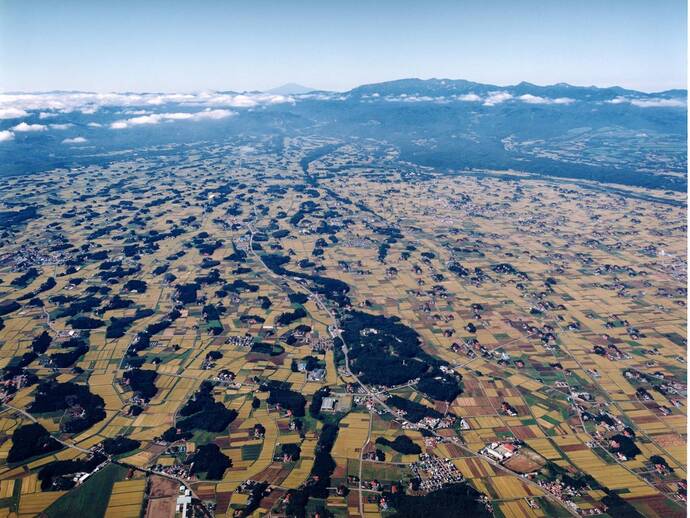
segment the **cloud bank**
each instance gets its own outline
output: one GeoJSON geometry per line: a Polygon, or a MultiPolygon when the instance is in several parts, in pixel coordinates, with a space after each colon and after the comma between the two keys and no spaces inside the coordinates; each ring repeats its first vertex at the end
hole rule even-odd
{"type": "Polygon", "coordinates": [[[116,121],[110,124],[110,129],[124,129],[144,125],[154,125],[163,122],[168,122],[186,120],[196,121],[207,120],[217,120],[226,118],[235,114],[235,112],[224,109],[218,109],[212,110],[208,109],[203,111],[191,113],[187,112],[159,113],[154,113],[116,121]]]}
{"type": "Polygon", "coordinates": [[[525,94],[518,97],[518,99],[526,103],[531,104],[548,104],[567,105],[575,102],[575,100],[567,97],[555,98],[556,99],[542,97],[529,94],[525,94]]]}
{"type": "Polygon", "coordinates": [[[606,102],[610,104],[628,104],[642,108],[685,108],[687,104],[686,99],[678,98],[637,98],[617,97],[606,102]]]}
{"type": "Polygon", "coordinates": [[[14,132],[34,132],[43,131],[47,130],[47,126],[40,124],[29,124],[25,122],[22,122],[11,128],[14,132]]]}
{"type": "Polygon", "coordinates": [[[11,118],[20,118],[26,116],[31,112],[39,112],[40,119],[52,116],[55,112],[64,113],[80,112],[84,114],[92,114],[103,108],[135,108],[163,106],[169,104],[207,108],[250,108],[285,103],[294,103],[294,99],[290,96],[262,93],[246,93],[242,94],[215,92],[205,92],[184,94],[176,93],[169,94],[151,93],[94,93],[72,92],[0,94],[0,119],[11,118]]]}
{"type": "Polygon", "coordinates": [[[79,137],[69,138],[64,139],[61,144],[80,144],[88,142],[89,141],[85,138],[80,136],[79,137]]]}
{"type": "Polygon", "coordinates": [[[361,97],[364,102],[373,102],[379,99],[389,102],[402,102],[407,103],[428,102],[439,103],[462,102],[476,102],[488,107],[494,106],[508,101],[521,102],[528,104],[553,105],[567,105],[576,102],[575,99],[565,97],[557,98],[549,98],[527,94],[519,96],[514,96],[510,93],[506,91],[494,91],[482,96],[472,93],[458,95],[440,96],[429,96],[410,94],[390,95],[383,97],[376,93],[372,94],[366,94],[361,97]]]}
{"type": "Polygon", "coordinates": [[[496,92],[490,92],[488,96],[484,99],[483,106],[494,106],[509,100],[513,99],[512,94],[504,91],[498,91],[496,92]]]}
{"type": "Polygon", "coordinates": [[[5,107],[0,107],[0,119],[9,119],[20,118],[25,117],[29,115],[29,113],[22,109],[10,106],[5,107]]]}

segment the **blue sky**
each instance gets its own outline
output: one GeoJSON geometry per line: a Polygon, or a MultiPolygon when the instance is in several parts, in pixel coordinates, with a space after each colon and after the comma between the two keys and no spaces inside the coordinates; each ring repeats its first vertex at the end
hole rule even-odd
{"type": "Polygon", "coordinates": [[[294,81],[314,88],[345,90],[357,85],[407,77],[464,79],[506,85],[524,80],[539,84],[566,82],[579,85],[620,86],[649,91],[686,87],[687,63],[687,8],[684,0],[661,0],[425,1],[268,1],[264,0],[224,1],[154,1],[105,0],[71,1],[0,0],[0,91],[39,91],[62,89],[101,91],[191,91],[205,89],[251,90],[269,88],[294,81]]]}

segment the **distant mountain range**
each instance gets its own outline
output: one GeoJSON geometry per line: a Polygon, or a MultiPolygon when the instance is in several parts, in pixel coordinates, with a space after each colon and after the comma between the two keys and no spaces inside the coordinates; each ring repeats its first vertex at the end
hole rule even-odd
{"type": "Polygon", "coordinates": [[[204,92],[193,94],[137,93],[100,94],[71,92],[47,92],[38,94],[0,95],[0,174],[22,174],[75,163],[87,163],[96,156],[158,144],[227,138],[232,135],[289,136],[312,135],[341,139],[374,139],[396,147],[402,160],[453,174],[475,169],[518,170],[545,175],[682,191],[687,190],[687,90],[646,93],[618,87],[605,88],[574,86],[563,83],[541,86],[524,82],[506,87],[461,80],[437,79],[404,79],[356,87],[348,92],[317,91],[291,83],[266,92],[204,92]]]}
{"type": "Polygon", "coordinates": [[[541,86],[526,82],[522,82],[516,85],[502,86],[472,82],[467,80],[433,79],[424,80],[415,78],[410,78],[364,85],[354,88],[349,93],[353,95],[363,95],[377,93],[384,95],[431,95],[435,96],[444,95],[483,94],[500,91],[506,92],[514,96],[531,95],[552,98],[564,97],[578,100],[597,101],[613,99],[622,96],[641,98],[661,97],[666,98],[687,98],[687,90],[670,90],[654,93],[647,93],[623,88],[618,86],[601,88],[594,86],[575,86],[565,83],[541,86]]]}
{"type": "Polygon", "coordinates": [[[284,95],[300,95],[318,91],[323,94],[332,94],[362,96],[375,94],[384,95],[448,96],[452,95],[485,94],[492,92],[506,92],[514,96],[531,95],[549,98],[566,98],[585,101],[604,101],[623,96],[640,99],[656,98],[673,99],[687,98],[687,89],[674,89],[650,93],[628,89],[617,86],[608,87],[586,86],[576,86],[565,83],[541,86],[524,81],[514,85],[503,86],[473,82],[468,80],[407,78],[384,82],[361,85],[346,92],[338,92],[319,90],[294,83],[288,83],[266,91],[268,93],[284,95]]]}
{"type": "Polygon", "coordinates": [[[311,92],[316,89],[311,88],[295,83],[287,83],[280,86],[266,91],[267,93],[283,95],[292,95],[303,94],[311,92]]]}

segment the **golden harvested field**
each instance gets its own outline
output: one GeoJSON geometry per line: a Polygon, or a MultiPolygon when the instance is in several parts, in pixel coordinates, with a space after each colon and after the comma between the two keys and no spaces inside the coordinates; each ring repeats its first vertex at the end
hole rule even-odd
{"type": "Polygon", "coordinates": [[[37,212],[0,233],[0,363],[5,377],[0,389],[0,516],[39,514],[51,505],[77,501],[86,489],[81,475],[117,461],[127,472],[101,490],[103,515],[117,517],[169,514],[177,498],[192,498],[222,517],[249,506],[255,515],[313,512],[321,501],[337,516],[361,514],[381,516],[381,498],[440,498],[480,515],[490,506],[505,517],[564,515],[569,508],[602,513],[609,491],[619,495],[622,512],[671,518],[685,513],[681,484],[687,471],[686,236],[684,199],[678,194],[539,177],[513,172],[490,171],[451,175],[428,169],[412,170],[386,142],[364,141],[346,145],[333,139],[305,137],[273,140],[247,137],[247,141],[160,148],[136,157],[125,154],[107,163],[47,171],[38,178],[0,178],[0,200],[8,211],[35,204],[37,212]],[[152,469],[182,490],[147,507],[152,469]],[[564,497],[559,481],[575,484],[564,497]]]}

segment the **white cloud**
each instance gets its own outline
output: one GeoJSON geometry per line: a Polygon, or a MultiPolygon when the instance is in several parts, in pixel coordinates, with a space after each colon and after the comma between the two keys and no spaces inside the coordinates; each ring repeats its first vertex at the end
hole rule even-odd
{"type": "Polygon", "coordinates": [[[457,96],[456,98],[461,101],[472,102],[476,102],[481,101],[481,97],[479,95],[472,93],[468,93],[470,94],[465,94],[457,96]]]}
{"type": "Polygon", "coordinates": [[[102,124],[95,122],[90,122],[86,125],[90,127],[97,128],[102,127],[102,124]]]}
{"type": "Polygon", "coordinates": [[[630,101],[630,104],[642,108],[659,107],[678,108],[686,106],[686,101],[682,99],[649,98],[651,99],[634,99],[630,101]]]}
{"type": "Polygon", "coordinates": [[[539,96],[535,96],[530,94],[525,94],[520,96],[519,95],[519,99],[524,102],[530,104],[546,104],[550,101],[547,99],[539,96]]]}
{"type": "Polygon", "coordinates": [[[405,102],[409,103],[420,102],[435,102],[433,101],[441,102],[446,98],[442,97],[420,96],[416,94],[410,95],[402,94],[398,96],[386,96],[384,99],[389,102],[405,102]]]}
{"type": "Polygon", "coordinates": [[[64,139],[61,144],[77,144],[86,143],[87,139],[83,137],[79,136],[80,137],[68,138],[64,139]]]}
{"type": "Polygon", "coordinates": [[[52,129],[61,130],[69,129],[75,125],[71,123],[63,123],[61,124],[51,124],[48,126],[52,129]]]}
{"type": "MultiPolygon", "coordinates": [[[[466,102],[481,102],[486,106],[492,106],[515,99],[530,104],[568,105],[576,101],[568,97],[554,98],[549,98],[527,94],[516,97],[505,91],[493,91],[484,96],[472,93],[453,95],[448,97],[440,96],[435,97],[412,94],[388,95],[382,99],[389,102],[425,102],[446,103],[455,101],[466,102]]],[[[362,95],[362,102],[373,102],[374,95],[362,95]]]]}
{"type": "Polygon", "coordinates": [[[110,129],[125,129],[133,126],[158,124],[164,122],[187,120],[195,121],[206,120],[217,120],[229,117],[236,114],[230,110],[220,109],[213,110],[209,109],[200,112],[191,112],[155,113],[117,121],[110,124],[110,129]]]}
{"type": "Polygon", "coordinates": [[[156,114],[152,114],[139,116],[120,121],[117,121],[110,125],[112,129],[120,129],[133,126],[157,124],[167,120],[180,120],[193,118],[191,113],[158,113],[156,114]],[[122,127],[121,123],[125,123],[122,127]]]}
{"type": "Polygon", "coordinates": [[[490,92],[488,96],[485,99],[483,105],[486,106],[493,106],[504,102],[509,100],[514,97],[509,93],[504,91],[496,91],[494,92],[490,92]]]}
{"type": "Polygon", "coordinates": [[[526,103],[531,104],[555,104],[566,105],[575,102],[575,100],[570,98],[565,97],[552,99],[533,95],[529,94],[525,94],[518,97],[518,99],[526,103]]]}
{"type": "Polygon", "coordinates": [[[195,120],[209,119],[216,120],[226,118],[235,114],[236,113],[228,110],[220,109],[216,109],[214,110],[207,110],[195,113],[195,120]]]}
{"type": "Polygon", "coordinates": [[[171,113],[167,114],[156,114],[144,115],[130,118],[125,121],[128,125],[138,125],[153,124],[157,124],[166,119],[170,120],[177,119],[179,120],[179,116],[184,114],[178,114],[171,113]]]}
{"type": "Polygon", "coordinates": [[[263,105],[271,105],[287,103],[294,103],[294,99],[289,96],[274,94],[259,93],[243,94],[222,94],[215,92],[203,92],[191,100],[184,101],[187,103],[211,106],[222,106],[240,108],[251,108],[263,105]]]}
{"type": "MultiPolygon", "coordinates": [[[[350,97],[348,96],[337,93],[323,92],[310,92],[312,93],[298,94],[291,96],[300,100],[304,99],[324,101],[345,101],[350,97]]],[[[375,97],[380,97],[381,94],[375,93],[370,96],[366,95],[363,95],[362,98],[375,97]]]]}
{"type": "Polygon", "coordinates": [[[123,113],[127,115],[144,115],[152,113],[148,110],[141,109],[139,110],[125,110],[123,113]]]}
{"type": "Polygon", "coordinates": [[[39,115],[39,119],[43,120],[46,119],[56,117],[59,115],[57,113],[47,112],[40,112],[39,115]]]}
{"type": "MultiPolygon", "coordinates": [[[[425,102],[446,103],[454,101],[467,102],[481,102],[486,106],[492,106],[515,99],[530,104],[568,105],[576,101],[568,97],[554,98],[548,98],[527,94],[516,97],[505,91],[493,91],[484,96],[472,93],[453,95],[449,97],[440,96],[436,97],[426,96],[411,94],[390,95],[383,98],[387,102],[425,102]]],[[[373,102],[374,94],[370,95],[364,95],[360,98],[365,102],[373,102]]]]}
{"type": "Polygon", "coordinates": [[[628,98],[620,96],[606,102],[610,104],[620,104],[627,103],[640,108],[684,108],[687,104],[686,99],[678,98],[628,98]]]}
{"type": "Polygon", "coordinates": [[[47,126],[40,124],[27,124],[26,122],[22,122],[11,129],[17,132],[30,132],[45,131],[47,128],[47,126]]]}
{"type": "Polygon", "coordinates": [[[0,119],[7,119],[20,118],[29,115],[25,110],[18,108],[13,107],[0,107],[0,119]]]}
{"type": "Polygon", "coordinates": [[[0,142],[4,142],[13,140],[14,138],[14,133],[11,131],[7,130],[3,130],[1,131],[0,132],[0,142]]]}
{"type": "Polygon", "coordinates": [[[682,99],[649,98],[651,99],[634,99],[630,101],[632,105],[643,108],[658,107],[662,107],[675,108],[686,107],[686,100],[682,99]]]}
{"type": "Polygon", "coordinates": [[[140,108],[164,105],[169,103],[178,105],[216,108],[252,108],[260,106],[295,102],[291,96],[262,93],[249,93],[239,94],[208,91],[196,93],[172,93],[168,94],[102,93],[72,92],[34,93],[10,94],[0,94],[0,112],[11,109],[23,112],[25,117],[27,111],[39,111],[45,114],[44,117],[50,116],[50,112],[59,112],[66,113],[78,111],[84,114],[92,114],[102,108],[140,108]]]}

